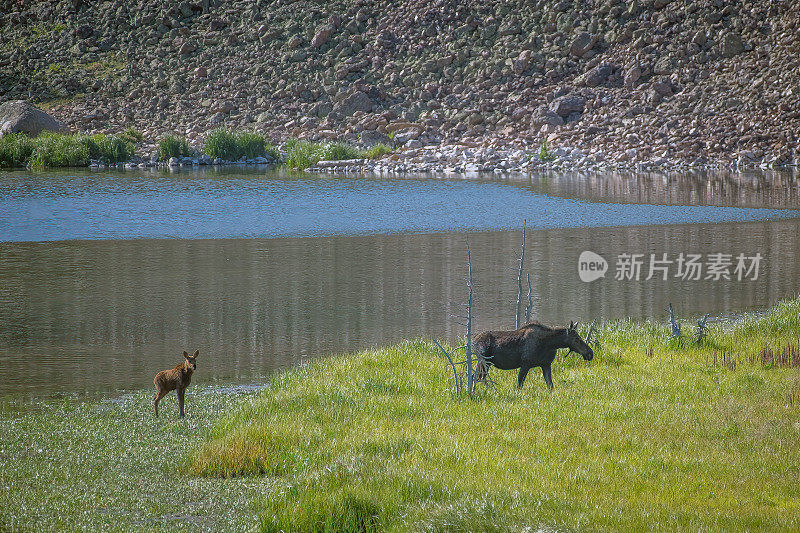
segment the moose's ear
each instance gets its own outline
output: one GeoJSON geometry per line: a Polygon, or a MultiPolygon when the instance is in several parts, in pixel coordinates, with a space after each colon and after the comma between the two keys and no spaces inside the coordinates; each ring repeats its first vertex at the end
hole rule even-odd
{"type": "Polygon", "coordinates": [[[185,351],[184,350],[183,355],[184,357],[188,357],[188,353],[185,351]]]}
{"type": "Polygon", "coordinates": [[[199,354],[199,350],[196,350],[193,355],[194,356],[191,356],[196,358],[199,354]]]}
{"type": "Polygon", "coordinates": [[[573,328],[573,329],[577,330],[577,328],[579,324],[579,322],[575,322],[573,328]]]}
{"type": "Polygon", "coordinates": [[[571,320],[569,327],[570,331],[571,330],[575,329],[575,323],[572,321],[571,320]]]}

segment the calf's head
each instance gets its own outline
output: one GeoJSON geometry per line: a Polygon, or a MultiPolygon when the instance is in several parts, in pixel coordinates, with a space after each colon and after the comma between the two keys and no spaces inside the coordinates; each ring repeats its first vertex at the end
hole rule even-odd
{"type": "Polygon", "coordinates": [[[185,361],[186,367],[192,371],[196,370],[196,359],[199,354],[199,350],[196,350],[193,355],[190,356],[185,350],[183,354],[185,361]]]}
{"type": "Polygon", "coordinates": [[[569,346],[570,351],[574,351],[581,355],[587,362],[593,359],[593,350],[580,336],[577,330],[578,322],[571,322],[565,333],[565,343],[569,346]]]}

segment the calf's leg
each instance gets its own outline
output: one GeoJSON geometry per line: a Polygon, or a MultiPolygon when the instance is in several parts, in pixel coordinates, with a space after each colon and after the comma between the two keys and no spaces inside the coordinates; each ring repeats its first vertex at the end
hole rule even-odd
{"type": "Polygon", "coordinates": [[[158,404],[161,399],[166,395],[168,391],[159,389],[157,389],[154,398],[154,406],[155,416],[158,417],[158,404]]]}
{"type": "Polygon", "coordinates": [[[179,402],[179,415],[180,417],[184,417],[184,399],[185,389],[178,389],[177,393],[179,402]]]}

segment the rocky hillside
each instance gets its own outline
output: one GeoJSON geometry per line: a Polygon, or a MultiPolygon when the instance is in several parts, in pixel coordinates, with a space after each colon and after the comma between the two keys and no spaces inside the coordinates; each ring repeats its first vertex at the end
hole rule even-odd
{"type": "Polygon", "coordinates": [[[373,130],[372,138],[414,124],[406,137],[422,136],[422,141],[550,140],[552,145],[568,145],[629,161],[660,157],[684,161],[732,159],[782,161],[791,160],[800,140],[800,3],[793,0],[459,0],[340,0],[315,2],[304,0],[133,0],[123,3],[105,0],[5,0],[0,15],[0,100],[25,98],[38,102],[73,129],[83,131],[118,131],[132,125],[153,138],[169,130],[195,139],[216,125],[262,130],[279,139],[291,136],[351,137],[373,130]]]}

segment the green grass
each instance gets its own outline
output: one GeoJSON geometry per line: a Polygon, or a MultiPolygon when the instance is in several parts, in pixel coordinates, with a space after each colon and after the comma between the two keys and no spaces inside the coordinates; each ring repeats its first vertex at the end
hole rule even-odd
{"type": "Polygon", "coordinates": [[[278,161],[279,155],[276,149],[268,143],[263,135],[249,132],[234,132],[221,128],[210,131],[205,142],[204,151],[210,158],[218,158],[229,161],[235,161],[242,158],[249,159],[266,156],[278,161]]]}
{"type": "Polygon", "coordinates": [[[83,402],[68,399],[47,401],[31,410],[20,413],[8,408],[0,409],[0,531],[225,531],[245,531],[256,523],[255,503],[274,483],[271,478],[224,481],[194,478],[184,475],[189,452],[202,443],[208,429],[224,414],[249,401],[253,393],[235,394],[195,385],[186,392],[187,417],[182,420],[177,417],[177,401],[173,393],[162,401],[161,418],[155,419],[152,414],[152,391],[141,391],[112,400],[83,402]]]}
{"type": "Polygon", "coordinates": [[[6,135],[0,137],[0,168],[13,168],[24,167],[30,158],[34,148],[34,143],[27,135],[20,133],[6,135]]]}
{"type": "Polygon", "coordinates": [[[289,139],[285,146],[287,152],[286,163],[289,168],[303,170],[316,164],[321,161],[334,161],[356,159],[375,159],[392,152],[392,148],[384,144],[379,143],[366,150],[361,150],[348,144],[339,142],[314,142],[295,139],[289,139]]]}
{"type": "Polygon", "coordinates": [[[379,143],[374,145],[365,151],[364,154],[367,158],[372,159],[376,159],[384,156],[393,152],[394,150],[389,146],[383,143],[379,143]]]}
{"type": "Polygon", "coordinates": [[[554,161],[556,158],[554,153],[548,148],[547,141],[543,140],[539,147],[538,156],[540,161],[547,162],[554,161]]]}
{"type": "Polygon", "coordinates": [[[774,529],[795,531],[800,525],[800,412],[800,375],[797,368],[773,368],[751,359],[765,346],[800,345],[800,300],[780,304],[764,318],[746,320],[728,329],[713,327],[704,346],[671,341],[665,324],[618,321],[602,325],[595,360],[588,364],[575,355],[559,357],[554,369],[555,391],[548,392],[539,374],[531,374],[523,391],[514,390],[515,372],[491,371],[498,385],[480,389],[473,399],[456,399],[450,394],[446,364],[429,342],[409,342],[390,348],[318,361],[280,376],[264,394],[221,422],[205,445],[195,452],[188,472],[207,477],[267,476],[277,479],[274,491],[264,494],[260,502],[260,525],[264,531],[351,531],[362,530],[501,531],[535,528],[622,530],[774,529]],[[714,352],[733,350],[741,360],[735,371],[713,360],[714,352]]]}
{"type": "Polygon", "coordinates": [[[101,134],[91,135],[43,133],[36,137],[30,138],[23,134],[6,135],[0,138],[0,167],[5,168],[27,167],[38,170],[47,168],[85,166],[92,160],[99,160],[109,164],[129,160],[134,152],[133,144],[118,136],[101,134]]]}
{"type": "Polygon", "coordinates": [[[192,151],[188,144],[188,142],[185,138],[167,134],[159,140],[158,147],[159,161],[167,161],[173,157],[187,157],[192,155],[192,151]]]}
{"type": "Polygon", "coordinates": [[[539,372],[531,372],[522,391],[515,389],[516,372],[491,370],[496,386],[480,387],[473,398],[453,398],[448,367],[430,341],[409,341],[390,347],[316,361],[277,376],[263,392],[235,395],[193,385],[187,392],[187,419],[177,419],[174,394],[166,399],[161,419],[151,417],[151,391],[141,391],[110,401],[50,400],[32,412],[0,408],[0,530],[150,530],[375,531],[670,530],[757,530],[796,531],[800,525],[800,368],[763,364],[758,356],[765,347],[800,346],[800,299],[780,303],[766,314],[711,327],[704,345],[674,342],[665,323],[613,321],[600,325],[595,360],[587,363],[575,354],[559,356],[553,368],[554,392],[548,392],[539,372]],[[725,350],[737,358],[735,369],[712,356],[725,350]]]}
{"type": "Polygon", "coordinates": [[[132,145],[137,143],[143,141],[144,137],[142,133],[138,130],[132,127],[128,127],[128,128],[118,135],[122,139],[132,144],[132,145]]]}

